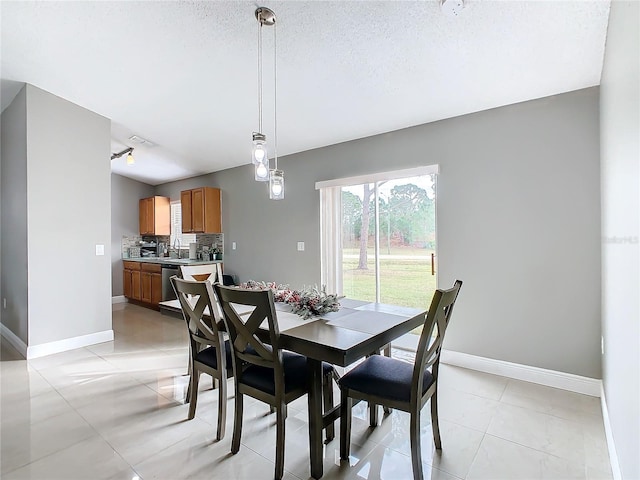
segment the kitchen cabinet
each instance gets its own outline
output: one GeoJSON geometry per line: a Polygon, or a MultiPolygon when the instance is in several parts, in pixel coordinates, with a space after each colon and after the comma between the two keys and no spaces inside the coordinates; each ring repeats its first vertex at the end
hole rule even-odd
{"type": "Polygon", "coordinates": [[[205,187],[187,190],[181,192],[182,233],[222,233],[221,220],[221,192],[219,188],[205,187]]]}
{"type": "Polygon", "coordinates": [[[162,285],[161,264],[145,264],[147,263],[141,265],[141,302],[149,303],[156,307],[162,299],[162,285]]]}
{"type": "Polygon", "coordinates": [[[170,199],[166,197],[156,196],[152,197],[140,199],[139,204],[139,226],[141,235],[170,235],[170,199]]]}
{"type": "Polygon", "coordinates": [[[161,264],[142,263],[131,261],[123,261],[123,282],[124,296],[131,300],[135,300],[153,308],[159,308],[158,305],[162,300],[162,268],[161,264]]]}
{"type": "Polygon", "coordinates": [[[123,264],[123,278],[124,296],[130,299],[141,301],[141,278],[140,263],[136,262],[129,262],[125,261],[123,264]]]}

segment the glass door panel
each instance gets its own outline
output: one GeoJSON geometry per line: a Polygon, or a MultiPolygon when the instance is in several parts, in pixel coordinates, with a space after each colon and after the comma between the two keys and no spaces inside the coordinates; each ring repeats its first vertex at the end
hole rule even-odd
{"type": "Polygon", "coordinates": [[[431,263],[435,248],[435,193],[433,177],[429,175],[385,182],[378,184],[379,262],[379,302],[427,309],[436,288],[436,277],[432,273],[431,263]]]}
{"type": "Polygon", "coordinates": [[[436,246],[435,221],[435,174],[413,177],[352,186],[342,188],[342,238],[343,294],[350,298],[427,309],[436,288],[436,277],[431,268],[436,246]]]}

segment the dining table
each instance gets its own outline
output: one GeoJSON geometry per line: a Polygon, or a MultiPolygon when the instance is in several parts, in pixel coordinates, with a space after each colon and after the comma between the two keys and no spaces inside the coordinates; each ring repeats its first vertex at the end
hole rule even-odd
{"type": "MultiPolygon", "coordinates": [[[[320,479],[323,475],[323,447],[322,434],[324,429],[331,425],[339,418],[340,410],[338,405],[323,413],[322,398],[322,361],[341,367],[346,367],[367,356],[379,352],[397,338],[424,324],[426,312],[425,310],[382,303],[342,298],[339,310],[305,319],[291,311],[291,307],[283,303],[275,303],[277,319],[280,332],[281,348],[306,356],[309,386],[308,402],[309,424],[310,472],[313,478],[320,479]]],[[[159,303],[161,314],[182,317],[181,308],[177,299],[159,303]]],[[[268,329],[266,322],[262,328],[268,341],[268,329]]]]}

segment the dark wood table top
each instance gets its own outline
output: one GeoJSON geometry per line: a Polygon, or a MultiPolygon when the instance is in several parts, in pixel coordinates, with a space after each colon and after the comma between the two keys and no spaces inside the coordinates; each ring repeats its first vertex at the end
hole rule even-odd
{"type": "MultiPolygon", "coordinates": [[[[423,324],[426,312],[419,309],[342,298],[340,310],[308,319],[304,319],[290,311],[290,307],[282,303],[275,303],[277,314],[282,348],[319,360],[342,366],[346,366],[371,353],[402,335],[423,324]]],[[[159,303],[161,312],[168,315],[181,316],[181,310],[178,299],[159,303]]]]}

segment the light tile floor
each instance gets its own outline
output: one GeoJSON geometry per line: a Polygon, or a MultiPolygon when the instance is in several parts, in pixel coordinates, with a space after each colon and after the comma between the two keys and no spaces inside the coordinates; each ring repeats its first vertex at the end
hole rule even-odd
{"type": "MultiPolygon", "coordinates": [[[[5,480],[28,479],[175,479],[190,478],[225,479],[271,479],[274,471],[275,437],[274,419],[266,405],[247,398],[241,450],[235,457],[230,454],[234,399],[229,398],[226,436],[220,443],[215,441],[217,395],[204,375],[195,419],[187,421],[187,406],[183,404],[187,381],[187,336],[183,322],[134,305],[120,304],[113,307],[114,341],[25,362],[3,338],[0,351],[0,412],[1,416],[0,477],[5,480]]],[[[422,412],[422,457],[426,479],[612,479],[600,406],[597,398],[445,365],[441,369],[439,400],[443,451],[434,451],[428,405],[422,412]]],[[[326,445],[324,453],[324,479],[356,478],[400,480],[412,478],[407,414],[395,411],[375,429],[369,428],[365,404],[355,406],[350,462],[339,462],[339,437],[326,445]]],[[[285,479],[309,479],[306,396],[290,405],[286,434],[285,479]]]]}

